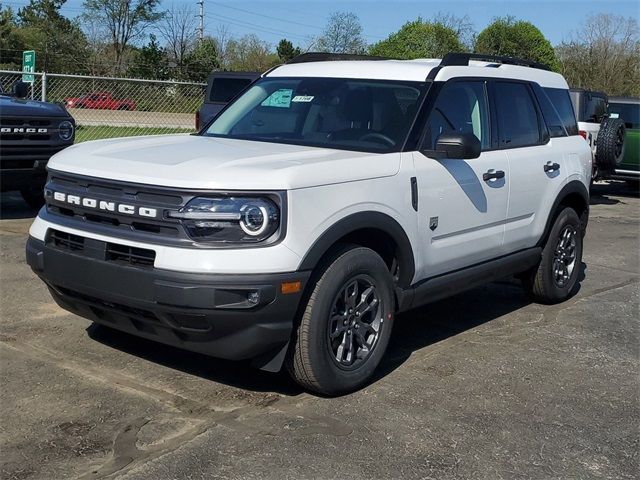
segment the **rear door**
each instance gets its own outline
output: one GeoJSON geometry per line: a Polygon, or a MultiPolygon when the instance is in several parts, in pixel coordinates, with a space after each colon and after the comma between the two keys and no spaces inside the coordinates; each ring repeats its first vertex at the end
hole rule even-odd
{"type": "Polygon", "coordinates": [[[478,158],[466,160],[458,159],[433,159],[419,152],[414,152],[414,162],[418,191],[418,231],[420,232],[423,262],[417,274],[423,278],[444,273],[495,258],[503,254],[504,223],[507,211],[509,184],[508,162],[505,151],[492,148],[491,117],[485,80],[454,80],[446,83],[440,91],[427,121],[423,150],[433,150],[439,135],[447,131],[470,132],[481,140],[482,152],[478,158]]]}
{"type": "Polygon", "coordinates": [[[572,142],[563,142],[566,132],[559,119],[553,130],[554,138],[551,137],[535,94],[533,85],[525,82],[499,80],[491,83],[490,93],[497,117],[497,131],[499,139],[499,148],[507,155],[510,174],[509,191],[509,202],[506,219],[504,247],[509,253],[533,246],[539,238],[542,226],[546,220],[546,214],[566,178],[565,156],[571,155],[572,142]]]}

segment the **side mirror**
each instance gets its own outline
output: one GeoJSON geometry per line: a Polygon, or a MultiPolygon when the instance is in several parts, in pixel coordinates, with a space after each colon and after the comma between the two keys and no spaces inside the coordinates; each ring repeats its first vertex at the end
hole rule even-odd
{"type": "Polygon", "coordinates": [[[19,81],[14,84],[13,89],[13,93],[15,97],[22,99],[27,97],[28,95],[29,86],[26,82],[19,81]]]}
{"type": "Polygon", "coordinates": [[[437,138],[435,151],[424,151],[425,155],[435,158],[464,159],[468,159],[479,158],[481,151],[481,142],[473,133],[453,132],[444,132],[437,138]]]}

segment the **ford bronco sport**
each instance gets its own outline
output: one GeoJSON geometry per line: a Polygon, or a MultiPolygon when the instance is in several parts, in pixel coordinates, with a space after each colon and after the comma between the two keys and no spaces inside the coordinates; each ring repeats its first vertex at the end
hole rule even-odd
{"type": "Polygon", "coordinates": [[[299,57],[266,73],[197,134],[102,140],[70,147],[52,159],[45,191],[47,202],[31,227],[26,252],[28,263],[47,285],[56,301],[64,308],[103,325],[149,339],[222,358],[248,361],[270,372],[285,367],[302,386],[328,395],[356,390],[368,381],[385,352],[397,313],[506,276],[518,275],[534,300],[545,303],[561,302],[571,295],[580,276],[584,234],[588,217],[591,156],[588,145],[578,134],[565,79],[541,66],[510,58],[451,53],[441,60],[394,61],[351,58],[324,62],[318,54],[299,57]]]}
{"type": "Polygon", "coordinates": [[[27,99],[28,84],[17,81],[12,94],[0,92],[0,187],[2,191],[19,190],[25,201],[33,208],[40,208],[44,203],[43,188],[47,178],[46,166],[50,157],[73,143],[75,135],[75,121],[65,109],[60,105],[27,99]]]}

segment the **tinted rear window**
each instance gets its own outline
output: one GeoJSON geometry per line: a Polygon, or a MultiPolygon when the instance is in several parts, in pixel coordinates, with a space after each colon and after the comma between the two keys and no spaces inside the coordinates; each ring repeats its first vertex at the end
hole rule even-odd
{"type": "Polygon", "coordinates": [[[498,82],[495,86],[496,105],[501,148],[514,148],[535,145],[541,143],[541,133],[538,115],[534,102],[527,85],[522,83],[498,82]]]}
{"type": "Polygon", "coordinates": [[[566,130],[568,135],[578,135],[578,128],[575,114],[568,90],[556,88],[543,88],[544,91],[560,117],[566,130]]]}
{"type": "Polygon", "coordinates": [[[607,104],[605,98],[598,96],[587,94],[585,99],[584,116],[584,122],[600,123],[603,117],[607,112],[607,104]]]}
{"type": "Polygon", "coordinates": [[[228,78],[214,78],[210,94],[210,101],[214,102],[227,103],[248,86],[253,81],[250,79],[228,78]]]}
{"type": "Polygon", "coordinates": [[[640,129],[640,104],[621,103],[609,102],[609,113],[610,117],[617,117],[623,120],[627,129],[640,129]]]}

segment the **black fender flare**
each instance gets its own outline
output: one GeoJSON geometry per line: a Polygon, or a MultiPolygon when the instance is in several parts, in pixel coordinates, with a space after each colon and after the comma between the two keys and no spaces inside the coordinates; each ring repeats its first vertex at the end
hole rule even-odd
{"type": "Polygon", "coordinates": [[[399,286],[408,286],[412,281],[415,270],[415,263],[412,246],[404,229],[395,219],[384,213],[373,211],[363,211],[346,216],[338,221],[326,230],[313,244],[304,257],[298,270],[313,270],[319,263],[325,254],[342,238],[359,230],[366,229],[378,230],[388,235],[395,243],[397,247],[397,259],[400,269],[399,286]]]}
{"type": "Polygon", "coordinates": [[[581,218],[583,226],[583,234],[586,230],[590,201],[590,196],[587,188],[580,180],[572,180],[563,187],[558,194],[549,212],[544,231],[537,245],[543,247],[545,243],[554,221],[559,212],[559,207],[570,195],[577,194],[582,198],[585,204],[585,213],[581,218]]]}

